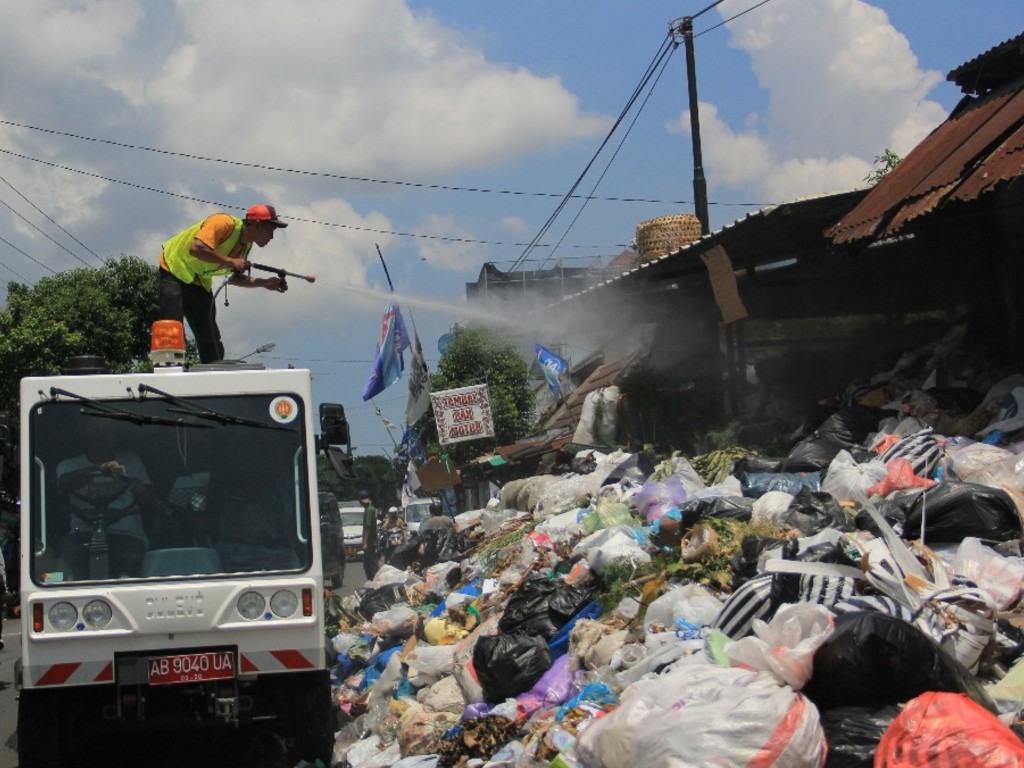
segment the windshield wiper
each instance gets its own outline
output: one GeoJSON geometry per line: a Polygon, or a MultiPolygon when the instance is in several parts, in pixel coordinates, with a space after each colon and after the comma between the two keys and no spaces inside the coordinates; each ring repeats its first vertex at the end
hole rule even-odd
{"type": "Polygon", "coordinates": [[[177,397],[146,384],[140,384],[138,388],[141,395],[147,392],[159,395],[178,407],[174,408],[168,408],[169,412],[191,415],[196,418],[214,421],[222,425],[236,425],[290,432],[295,431],[291,428],[273,424],[269,424],[244,417],[226,414],[196,405],[186,400],[177,397]]]}
{"type": "Polygon", "coordinates": [[[147,424],[153,424],[202,428],[212,428],[205,424],[133,412],[56,387],[50,387],[50,397],[55,399],[59,396],[64,396],[82,402],[85,407],[81,412],[85,415],[106,418],[128,421],[138,425],[147,424]]]}

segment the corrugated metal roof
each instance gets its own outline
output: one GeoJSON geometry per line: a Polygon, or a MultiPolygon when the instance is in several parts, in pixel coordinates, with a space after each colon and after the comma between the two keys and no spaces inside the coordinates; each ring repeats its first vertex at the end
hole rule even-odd
{"type": "Polygon", "coordinates": [[[979,98],[963,102],[955,112],[916,147],[868,193],[864,200],[824,233],[837,244],[851,243],[869,238],[886,238],[898,233],[912,221],[940,210],[947,204],[973,201],[1024,173],[1024,52],[1022,35],[995,48],[950,74],[949,79],[974,77],[972,90],[983,81],[990,87],[997,76],[1004,78],[996,89],[979,98]],[[1011,83],[1005,81],[1006,76],[1015,76],[1011,83]],[[986,71],[986,63],[993,65],[986,71]]]}
{"type": "Polygon", "coordinates": [[[699,256],[718,243],[725,247],[737,268],[761,265],[787,258],[799,258],[823,251],[829,245],[822,232],[826,225],[836,221],[866,194],[866,189],[809,197],[766,207],[751,212],[716,231],[670,253],[641,263],[606,281],[565,297],[551,306],[572,302],[613,284],[674,279],[685,274],[705,274],[707,270],[699,256]]]}
{"type": "Polygon", "coordinates": [[[959,86],[964,93],[979,95],[984,94],[997,87],[1024,74],[1024,33],[999,44],[953,70],[947,76],[947,80],[959,86]]]}
{"type": "Polygon", "coordinates": [[[997,93],[951,117],[918,145],[899,165],[882,179],[863,201],[825,233],[837,244],[848,243],[874,236],[882,239],[896,234],[908,223],[939,208],[948,201],[965,202],[994,190],[1002,183],[1021,175],[1024,168],[1024,80],[1014,86],[997,93]]]}

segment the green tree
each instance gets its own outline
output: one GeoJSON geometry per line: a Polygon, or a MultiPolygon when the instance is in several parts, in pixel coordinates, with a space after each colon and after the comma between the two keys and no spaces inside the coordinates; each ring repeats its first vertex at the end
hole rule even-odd
{"type": "Polygon", "coordinates": [[[867,176],[863,180],[870,185],[875,185],[894,168],[899,165],[902,160],[897,154],[887,147],[881,156],[876,156],[874,163],[877,167],[867,176]]]}
{"type": "MultiPolygon", "coordinates": [[[[52,375],[62,371],[70,357],[77,355],[100,355],[112,371],[125,371],[148,367],[150,328],[158,313],[157,267],[133,256],[107,259],[100,268],[80,268],[42,278],[32,286],[9,281],[6,301],[0,311],[0,412],[6,412],[11,423],[11,435],[17,434],[19,383],[23,377],[31,375],[52,375]]],[[[16,483],[9,472],[3,487],[13,494],[16,483]]]]}
{"type": "Polygon", "coordinates": [[[126,371],[148,365],[149,333],[158,311],[156,267],[133,256],[107,259],[102,267],[76,269],[41,278],[34,286],[28,287],[14,282],[8,283],[8,297],[0,313],[0,410],[16,413],[19,380],[26,375],[45,375],[59,373],[72,355],[101,355],[112,371],[126,371]]]}
{"type": "MultiPolygon", "coordinates": [[[[483,383],[487,383],[495,434],[495,440],[498,445],[510,444],[532,432],[535,426],[533,418],[535,399],[529,384],[530,378],[529,365],[514,342],[499,332],[480,327],[460,328],[439,361],[437,371],[431,378],[432,391],[438,391],[483,383]]],[[[479,441],[457,445],[457,458],[465,460],[479,454],[484,448],[479,441]]]]}

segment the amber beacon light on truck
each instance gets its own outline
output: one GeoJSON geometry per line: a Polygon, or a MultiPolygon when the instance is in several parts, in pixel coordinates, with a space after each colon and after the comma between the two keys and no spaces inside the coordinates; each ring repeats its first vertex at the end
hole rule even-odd
{"type": "Polygon", "coordinates": [[[149,357],[155,366],[176,365],[182,365],[185,358],[185,342],[183,325],[180,321],[172,320],[158,320],[153,323],[151,331],[151,349],[149,357]]]}

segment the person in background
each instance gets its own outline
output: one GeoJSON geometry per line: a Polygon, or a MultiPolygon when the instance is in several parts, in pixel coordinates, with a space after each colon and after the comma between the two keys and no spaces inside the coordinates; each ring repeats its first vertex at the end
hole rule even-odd
{"type": "Polygon", "coordinates": [[[452,518],[444,513],[443,507],[440,500],[436,499],[431,502],[429,510],[430,514],[428,519],[421,523],[420,530],[423,531],[437,529],[450,529],[454,528],[454,522],[452,518]]]}
{"type": "Polygon", "coordinates": [[[264,247],[272,240],[277,229],[287,227],[287,223],[279,220],[274,207],[260,203],[249,208],[243,220],[226,213],[216,213],[182,231],[164,243],[160,257],[158,287],[160,299],[159,319],[187,321],[196,341],[200,362],[207,363],[224,359],[224,349],[217,324],[212,284],[213,276],[230,275],[229,284],[249,288],[260,287],[275,291],[284,291],[280,277],[256,278],[244,273],[251,246],[264,247]]]}
{"type": "Polygon", "coordinates": [[[381,558],[387,564],[391,556],[397,548],[406,542],[407,536],[407,525],[397,506],[392,506],[388,510],[383,521],[379,537],[381,558]]]}
{"type": "Polygon", "coordinates": [[[377,572],[379,565],[377,554],[378,511],[371,502],[369,493],[363,489],[357,496],[358,501],[363,505],[364,509],[362,546],[364,573],[367,580],[371,580],[377,572]]]}

